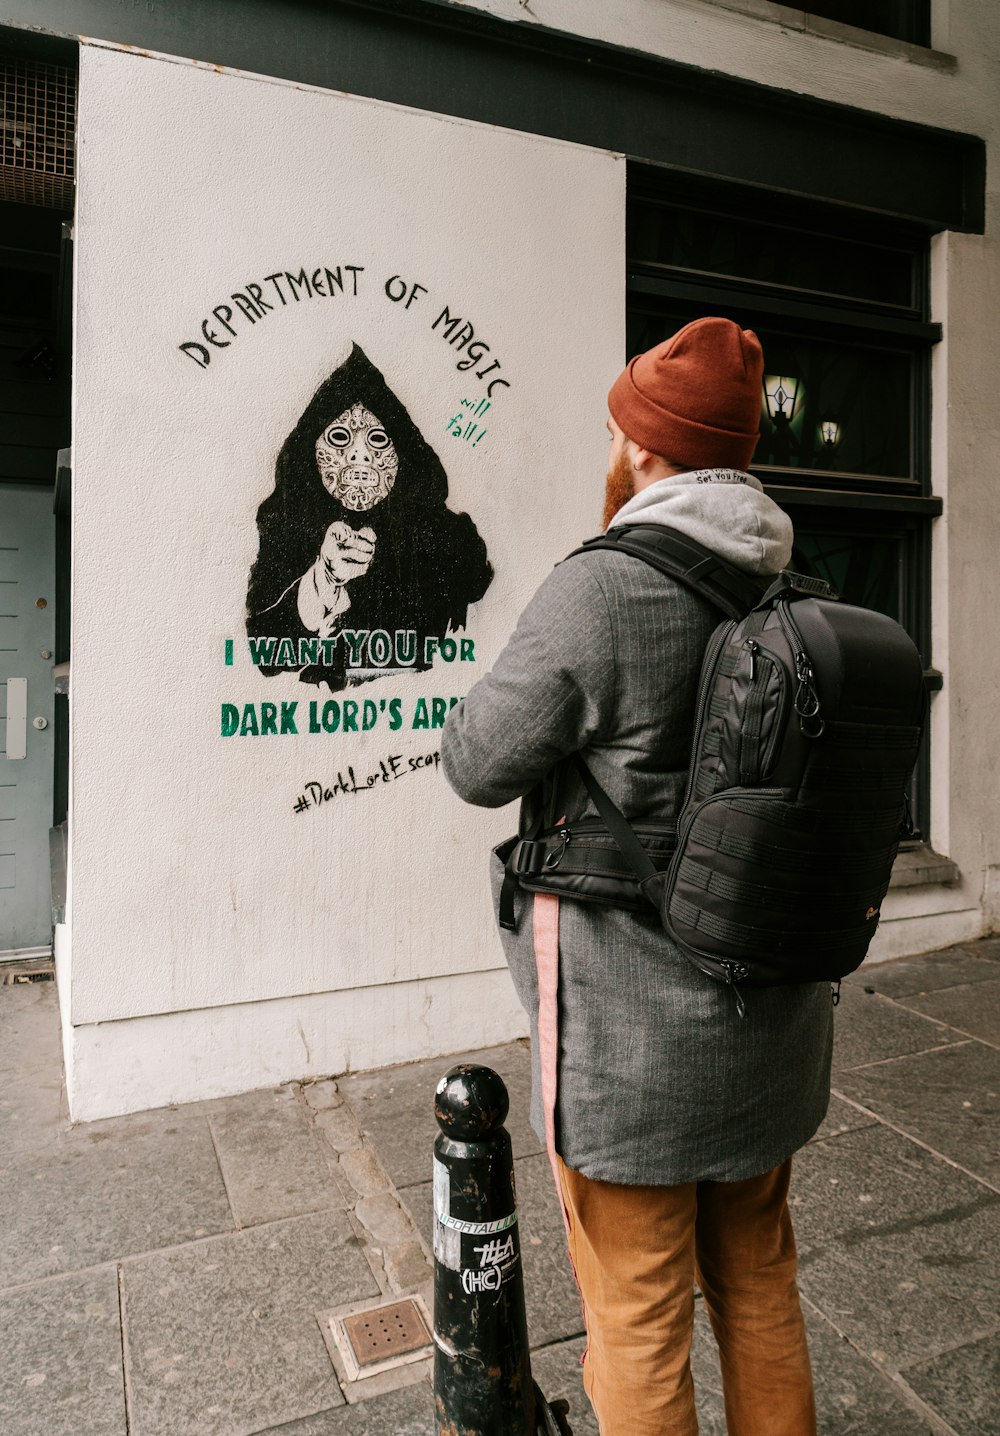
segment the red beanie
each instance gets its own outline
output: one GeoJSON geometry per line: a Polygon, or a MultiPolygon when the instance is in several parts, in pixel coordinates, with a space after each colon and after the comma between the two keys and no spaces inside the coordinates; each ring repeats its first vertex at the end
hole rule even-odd
{"type": "Polygon", "coordinates": [[[744,470],[749,464],[759,436],[764,359],[757,335],[722,317],[706,317],[686,325],[671,338],[631,360],[611,389],[607,400],[612,417],[629,438],[672,463],[697,468],[729,467],[744,470]]]}

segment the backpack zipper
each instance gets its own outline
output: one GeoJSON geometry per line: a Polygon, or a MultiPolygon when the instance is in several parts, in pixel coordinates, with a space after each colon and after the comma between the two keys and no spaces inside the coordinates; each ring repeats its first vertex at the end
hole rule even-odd
{"type": "Polygon", "coordinates": [[[785,724],[785,706],[787,699],[787,683],[784,665],[766,648],[753,638],[745,640],[745,646],[750,654],[750,684],[754,690],[748,698],[745,710],[745,720],[741,727],[740,762],[740,783],[744,786],[756,786],[766,781],[774,761],[775,752],[785,724]],[[743,762],[743,733],[748,734],[757,745],[756,772],[751,774],[749,770],[750,765],[743,762]],[[768,696],[768,685],[773,680],[775,687],[775,710],[769,733],[765,741],[763,722],[768,696]]]}
{"type": "Polygon", "coordinates": [[[798,717],[800,730],[807,738],[819,738],[824,731],[826,725],[821,713],[820,700],[816,689],[814,672],[800,632],[792,617],[790,606],[786,600],[779,600],[776,606],[779,622],[784,629],[792,649],[798,685],[793,700],[793,706],[798,717]]]}
{"type": "Polygon", "coordinates": [[[740,726],[739,759],[739,781],[742,786],[747,786],[760,781],[762,776],[761,751],[763,713],[766,695],[766,679],[757,684],[758,657],[762,648],[755,638],[748,638],[743,645],[749,652],[750,661],[749,674],[749,690],[743,722],[740,726]],[[744,755],[747,750],[752,750],[756,773],[752,772],[750,760],[745,760],[744,755]]]}
{"type": "MultiPolygon", "coordinates": [[[[702,664],[701,679],[696,706],[696,718],[693,732],[698,733],[703,730],[704,720],[714,684],[715,670],[719,657],[737,627],[736,620],[731,620],[720,625],[710,638],[702,664]]],[[[698,769],[698,753],[693,753],[684,796],[681,807],[686,807],[694,792],[698,769]]]]}

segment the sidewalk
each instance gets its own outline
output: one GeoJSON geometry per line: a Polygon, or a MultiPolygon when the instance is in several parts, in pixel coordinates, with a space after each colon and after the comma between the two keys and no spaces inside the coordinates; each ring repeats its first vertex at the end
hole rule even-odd
{"type": "MultiPolygon", "coordinates": [[[[427,1363],[396,1369],[362,1387],[339,1384],[322,1331],[322,1315],[343,1304],[423,1291],[430,1307],[431,1159],[434,1086],[453,1058],[70,1128],[63,1094],[54,985],[0,986],[0,1432],[14,1436],[433,1436],[434,1422],[427,1363]]],[[[1000,1421],[1000,938],[872,968],[846,982],[837,1018],[835,1097],[822,1133],[797,1159],[793,1199],[823,1436],[999,1436],[1000,1421]]],[[[517,1043],[471,1056],[498,1069],[508,1082],[533,1371],[547,1397],[568,1396],[576,1436],[597,1436],[578,1376],[583,1327],[545,1155],[527,1123],[528,1051],[517,1043]]],[[[724,1436],[717,1363],[700,1309],[693,1364],[704,1436],[724,1436]]]]}

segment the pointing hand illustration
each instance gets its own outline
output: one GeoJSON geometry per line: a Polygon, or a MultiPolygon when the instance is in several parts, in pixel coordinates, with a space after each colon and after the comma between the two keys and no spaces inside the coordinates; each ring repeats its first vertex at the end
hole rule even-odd
{"type": "Polygon", "coordinates": [[[331,583],[339,585],[348,583],[366,573],[373,559],[376,541],[376,535],[373,529],[367,526],[355,531],[345,520],[338,520],[330,524],[326,531],[320,553],[324,572],[331,583]]]}
{"type": "Polygon", "coordinates": [[[332,638],[339,628],[341,617],[351,606],[346,586],[366,573],[373,561],[377,534],[368,526],[355,530],[345,520],[338,520],[328,526],[316,561],[299,582],[297,602],[298,612],[303,625],[323,638],[332,638]]]}

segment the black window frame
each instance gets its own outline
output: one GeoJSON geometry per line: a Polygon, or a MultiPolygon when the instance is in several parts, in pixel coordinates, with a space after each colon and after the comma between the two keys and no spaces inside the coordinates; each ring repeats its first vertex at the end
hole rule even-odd
{"type": "MultiPolygon", "coordinates": [[[[898,543],[902,568],[899,586],[900,619],[920,650],[929,695],[941,687],[941,677],[932,666],[930,590],[931,524],[943,508],[931,485],[930,405],[932,348],[941,339],[941,327],[930,321],[930,248],[928,231],[871,215],[850,214],[767,192],[752,194],[631,163],[628,171],[626,311],[630,337],[643,317],[668,316],[664,339],[686,320],[718,312],[746,326],[775,334],[802,335],[855,345],[905,350],[911,357],[910,473],[907,479],[843,473],[833,470],[750,466],[765,488],[801,529],[885,535],[898,543]],[[633,233],[637,215],[648,205],[730,218],[734,223],[765,223],[787,231],[790,241],[809,242],[810,235],[837,236],[896,249],[912,264],[912,303],[907,307],[828,294],[782,291],[779,285],[732,275],[710,274],[634,257],[633,233]]],[[[926,734],[913,781],[912,802],[917,840],[927,840],[930,820],[929,738],[926,734]]],[[[629,337],[626,360],[639,348],[629,337]]]]}

